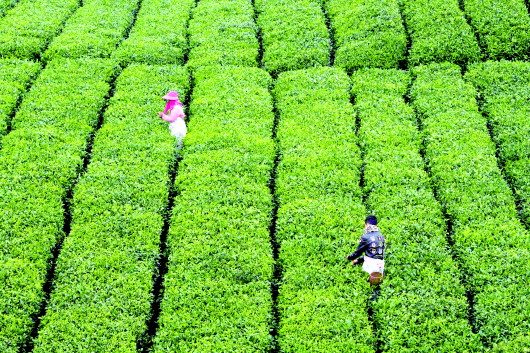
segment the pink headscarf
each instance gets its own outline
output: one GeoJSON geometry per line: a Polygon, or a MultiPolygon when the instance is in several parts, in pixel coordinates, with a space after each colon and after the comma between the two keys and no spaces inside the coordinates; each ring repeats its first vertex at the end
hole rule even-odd
{"type": "Polygon", "coordinates": [[[164,114],[166,114],[171,110],[173,109],[175,105],[183,106],[178,97],[178,93],[175,91],[169,91],[168,94],[161,98],[168,100],[165,107],[164,112],[164,114]]]}

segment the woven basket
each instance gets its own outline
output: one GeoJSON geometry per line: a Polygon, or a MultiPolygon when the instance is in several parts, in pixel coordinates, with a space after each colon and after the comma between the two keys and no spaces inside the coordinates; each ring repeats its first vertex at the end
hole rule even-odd
{"type": "Polygon", "coordinates": [[[372,286],[376,286],[383,282],[383,274],[380,272],[372,272],[369,277],[368,280],[372,286]]]}

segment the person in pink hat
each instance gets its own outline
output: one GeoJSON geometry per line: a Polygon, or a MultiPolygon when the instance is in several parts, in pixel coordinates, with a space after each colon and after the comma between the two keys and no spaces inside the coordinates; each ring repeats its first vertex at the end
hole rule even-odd
{"type": "Polygon", "coordinates": [[[187,128],[184,120],[185,116],[183,109],[183,105],[180,101],[178,97],[178,93],[175,91],[169,91],[166,95],[161,97],[167,101],[165,108],[163,112],[159,112],[157,115],[165,121],[169,122],[169,128],[171,132],[171,135],[176,137],[179,142],[179,147],[182,147],[182,139],[186,136],[187,128]]]}

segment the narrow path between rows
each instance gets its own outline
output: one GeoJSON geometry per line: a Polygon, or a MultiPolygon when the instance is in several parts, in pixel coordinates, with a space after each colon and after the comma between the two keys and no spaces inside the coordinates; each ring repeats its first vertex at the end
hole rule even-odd
{"type": "MultiPolygon", "coordinates": [[[[383,351],[381,349],[382,345],[378,333],[378,328],[375,316],[374,308],[373,304],[377,297],[378,292],[379,294],[380,287],[378,286],[373,288],[372,292],[371,297],[367,298],[366,309],[368,320],[371,323],[373,336],[374,336],[374,349],[375,353],[380,353],[383,351]]],[[[362,160],[361,168],[359,174],[360,175],[359,182],[359,187],[362,192],[362,203],[367,213],[368,211],[367,202],[368,194],[365,189],[366,184],[365,179],[365,168],[366,164],[365,157],[365,152],[363,148],[359,148],[361,160],[362,160]]],[[[358,114],[356,118],[355,129],[355,135],[359,138],[359,132],[361,125],[361,119],[358,114]]],[[[350,101],[351,105],[355,107],[355,97],[351,94],[350,101]]]]}
{"type": "Polygon", "coordinates": [[[258,55],[257,59],[258,67],[263,68],[263,59],[264,51],[262,34],[262,30],[260,26],[258,26],[258,20],[259,14],[256,8],[255,1],[256,0],[251,0],[251,3],[254,13],[253,19],[257,29],[256,37],[258,42],[259,47],[258,48],[258,55]]]}
{"type": "MultiPolygon", "coordinates": [[[[465,19],[472,31],[478,44],[480,49],[481,55],[483,59],[487,57],[487,50],[486,45],[482,42],[481,38],[478,33],[478,32],[472,23],[471,18],[468,14],[465,9],[465,5],[464,0],[458,0],[458,3],[459,7],[463,14],[465,19]]],[[[467,65],[466,64],[463,68],[463,74],[466,69],[467,69],[467,65]]]]}
{"type": "MultiPolygon", "coordinates": [[[[279,144],[277,138],[277,129],[279,121],[279,114],[276,109],[276,103],[273,98],[273,104],[274,120],[271,133],[271,137],[274,143],[275,155],[273,167],[270,173],[270,177],[268,185],[272,199],[271,219],[269,227],[270,239],[273,261],[273,271],[270,290],[272,303],[271,312],[270,334],[272,338],[270,353],[277,353],[281,352],[280,346],[278,340],[278,332],[280,321],[280,316],[278,308],[278,300],[279,290],[282,278],[282,269],[279,263],[279,259],[280,245],[276,238],[279,203],[276,191],[276,187],[277,171],[280,159],[279,144]]],[[[256,8],[255,0],[250,0],[254,11],[254,19],[257,29],[256,37],[259,45],[257,61],[258,67],[263,68],[263,61],[264,51],[262,30],[258,23],[259,14],[256,8]]]]}
{"type": "Polygon", "coordinates": [[[143,0],[139,0],[138,5],[134,11],[133,10],[133,15],[132,20],[130,24],[127,28],[124,35],[121,40],[117,43],[116,48],[118,48],[122,42],[129,38],[132,29],[136,23],[139,11],[140,11],[143,3],[143,0]]]}
{"type": "MultiPolygon", "coordinates": [[[[13,128],[12,123],[15,116],[19,110],[22,103],[27,92],[29,92],[34,82],[37,81],[42,71],[47,67],[45,63],[39,70],[35,76],[25,85],[24,90],[25,93],[22,93],[15,105],[12,112],[8,115],[6,123],[6,132],[4,136],[0,136],[0,141],[11,132],[13,128]]],[[[0,152],[2,148],[2,144],[0,142],[0,152]]]]}
{"type": "Polygon", "coordinates": [[[168,271],[168,257],[167,238],[170,226],[170,221],[175,200],[177,194],[175,186],[175,181],[178,170],[179,163],[182,159],[181,155],[177,154],[173,163],[168,170],[170,184],[167,205],[163,215],[164,223],[160,235],[159,251],[160,256],[156,265],[156,271],[153,275],[153,300],[151,304],[151,315],[147,321],[147,326],[145,334],[137,341],[137,351],[143,353],[150,352],[159,326],[158,322],[161,310],[161,303],[163,299],[164,289],[164,278],[168,271]]]}
{"type": "Polygon", "coordinates": [[[326,3],[325,5],[326,0],[322,2],[321,7],[324,17],[326,26],[328,29],[329,36],[330,40],[330,66],[334,66],[335,57],[336,49],[336,45],[334,37],[334,32],[332,28],[331,21],[331,19],[326,9],[326,3]]]}
{"type": "Polygon", "coordinates": [[[403,4],[401,1],[398,1],[398,8],[399,12],[405,32],[406,36],[406,42],[407,40],[405,58],[399,64],[399,69],[406,70],[410,69],[409,68],[408,61],[410,51],[412,44],[412,42],[409,30],[406,19],[404,15],[403,4]]]}
{"type": "Polygon", "coordinates": [[[280,156],[279,143],[277,139],[277,129],[279,121],[279,114],[274,105],[274,114],[275,118],[273,124],[272,137],[275,147],[275,155],[273,167],[270,178],[269,186],[272,197],[272,202],[271,223],[269,228],[272,253],[274,262],[273,273],[273,277],[271,283],[272,307],[272,320],[270,333],[273,339],[270,353],[277,353],[281,352],[278,340],[278,330],[280,322],[280,314],[278,308],[278,301],[279,289],[281,284],[283,271],[279,262],[279,257],[280,245],[276,237],[277,229],[277,220],[278,216],[279,202],[276,190],[277,171],[280,160],[280,156]]]}

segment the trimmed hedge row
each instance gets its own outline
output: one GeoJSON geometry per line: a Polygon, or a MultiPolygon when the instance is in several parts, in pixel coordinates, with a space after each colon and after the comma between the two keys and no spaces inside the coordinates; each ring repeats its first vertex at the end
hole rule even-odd
{"type": "Polygon", "coordinates": [[[380,216],[380,223],[390,245],[386,255],[386,279],[382,286],[381,295],[375,303],[374,310],[382,352],[472,352],[480,347],[478,337],[472,333],[472,328],[467,318],[469,308],[457,266],[451,258],[446,236],[447,229],[441,207],[435,198],[420,153],[421,139],[413,109],[405,103],[403,99],[411,79],[407,71],[369,69],[356,72],[352,78],[356,110],[360,119],[359,138],[364,157],[364,178],[367,207],[380,216]]]}
{"type": "Polygon", "coordinates": [[[15,7],[5,13],[5,17],[0,19],[0,57],[18,58],[27,59],[36,59],[44,51],[51,39],[57,35],[67,19],[80,5],[79,0],[21,0],[15,7]]]}
{"type": "Polygon", "coordinates": [[[273,1],[257,0],[255,4],[259,16],[257,22],[262,32],[263,48],[263,67],[274,76],[284,71],[307,68],[315,66],[329,66],[331,44],[323,13],[319,4],[313,0],[301,0],[293,1],[277,0],[273,1]]]}
{"type": "Polygon", "coordinates": [[[482,109],[490,123],[493,139],[498,147],[498,152],[505,166],[505,170],[515,190],[517,198],[521,201],[522,215],[526,223],[530,226],[530,130],[530,120],[528,116],[530,112],[530,64],[523,62],[503,62],[487,62],[471,66],[466,76],[467,80],[473,83],[479,92],[479,99],[482,103],[482,109]]]}
{"type": "Polygon", "coordinates": [[[480,43],[490,59],[528,59],[530,51],[530,19],[526,5],[524,0],[464,0],[465,11],[468,13],[471,20],[471,24],[478,33],[480,43]]]}
{"type": "Polygon", "coordinates": [[[76,58],[85,57],[93,57],[108,58],[125,35],[128,28],[131,24],[133,20],[134,14],[139,5],[140,0],[92,0],[83,6],[67,21],[61,34],[53,40],[43,56],[44,61],[60,57],[76,58]]]}
{"type": "Polygon", "coordinates": [[[174,66],[157,67],[133,64],[123,71],[117,81],[116,91],[105,113],[103,125],[95,138],[90,165],[74,190],[72,228],[59,257],[53,291],[46,315],[42,321],[34,352],[136,352],[138,342],[146,328],[145,323],[150,316],[152,297],[152,280],[159,254],[160,233],[163,226],[162,213],[167,204],[169,181],[168,171],[174,161],[175,141],[169,134],[166,123],[157,120],[156,114],[163,106],[162,96],[170,89],[177,89],[182,100],[186,98],[189,87],[188,75],[183,68],[174,66]]]}
{"type": "Polygon", "coordinates": [[[279,263],[282,269],[282,277],[278,301],[280,318],[278,339],[281,352],[374,352],[374,337],[366,312],[366,301],[369,296],[369,285],[359,269],[353,270],[344,257],[356,248],[357,235],[351,235],[362,229],[365,213],[359,185],[361,158],[355,134],[356,118],[349,100],[349,78],[343,70],[334,68],[316,68],[305,70],[286,72],[279,76],[274,89],[274,93],[280,118],[277,133],[281,159],[278,167],[276,183],[279,205],[276,235],[280,250],[279,263]]]}
{"type": "Polygon", "coordinates": [[[250,0],[201,0],[192,12],[192,18],[189,24],[189,43],[190,49],[188,65],[194,68],[212,65],[230,65],[254,67],[258,65],[257,61],[259,48],[257,37],[257,27],[254,20],[254,11],[250,0]]]}
{"type": "Polygon", "coordinates": [[[461,64],[480,60],[481,55],[479,47],[472,30],[459,7],[458,0],[400,0],[403,14],[411,40],[411,46],[408,59],[411,66],[433,62],[449,62],[461,64]]]}
{"type": "Polygon", "coordinates": [[[15,60],[7,59],[9,60],[2,59],[0,62],[0,140],[6,132],[12,115],[15,113],[15,109],[17,104],[21,99],[27,89],[28,84],[33,80],[41,68],[40,64],[29,61],[15,60]]]}
{"type": "Polygon", "coordinates": [[[184,56],[188,49],[187,36],[187,25],[190,18],[191,10],[195,4],[195,0],[143,0],[134,26],[132,29],[128,38],[120,44],[119,48],[113,53],[113,57],[120,62],[123,67],[133,62],[140,62],[150,64],[184,64],[184,56]]]}
{"type": "Polygon", "coordinates": [[[264,352],[272,348],[270,334],[272,302],[270,290],[273,266],[269,230],[271,220],[272,198],[268,185],[275,155],[271,134],[274,118],[272,111],[272,100],[268,90],[272,80],[267,73],[256,68],[210,67],[195,70],[195,85],[191,107],[191,119],[176,182],[177,193],[167,241],[169,254],[168,270],[164,282],[164,298],[161,304],[160,326],[155,339],[154,352],[264,352]]]}
{"type": "Polygon", "coordinates": [[[0,300],[0,328],[0,352],[18,352],[20,345],[27,339],[33,324],[32,317],[38,313],[44,294],[42,290],[52,250],[64,235],[63,226],[65,221],[63,203],[68,190],[81,169],[89,135],[93,132],[110,87],[108,83],[115,72],[115,66],[111,62],[100,60],[53,60],[42,73],[33,85],[13,120],[13,131],[3,139],[3,147],[0,160],[0,281],[3,285],[0,300]]]}
{"type": "Polygon", "coordinates": [[[330,20],[334,35],[336,49],[334,66],[345,68],[350,73],[354,70],[365,67],[396,68],[401,60],[405,59],[407,48],[407,38],[400,14],[397,0],[379,0],[375,1],[365,0],[323,0],[330,20]]]}
{"type": "Polygon", "coordinates": [[[530,335],[523,335],[510,342],[506,343],[501,343],[497,345],[494,345],[492,352],[497,353],[530,353],[530,335]]]}
{"type": "Polygon", "coordinates": [[[499,169],[495,153],[495,146],[490,138],[485,119],[478,111],[474,88],[463,80],[458,66],[446,63],[419,67],[414,70],[417,78],[412,89],[412,97],[423,127],[426,149],[426,157],[440,201],[444,206],[453,224],[454,250],[462,261],[469,288],[474,293],[476,326],[483,342],[488,345],[513,339],[519,335],[527,333],[530,327],[530,305],[526,299],[530,294],[530,289],[525,283],[526,270],[530,259],[530,252],[527,248],[529,237],[518,218],[513,196],[499,169]]]}

